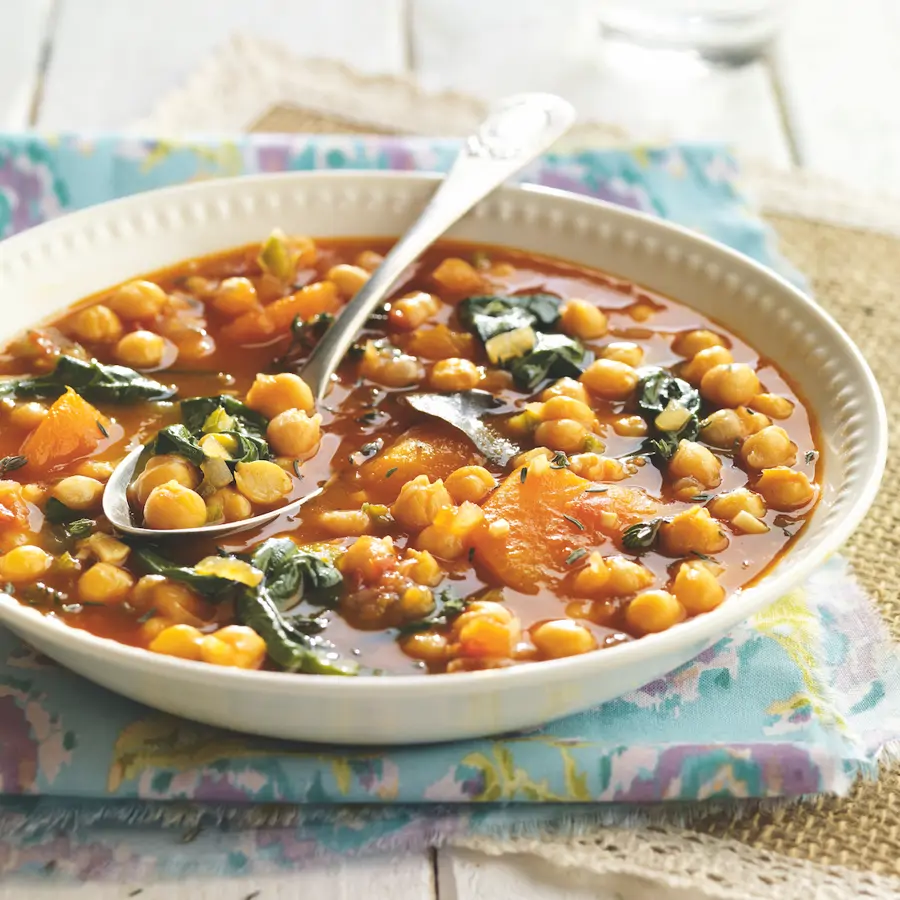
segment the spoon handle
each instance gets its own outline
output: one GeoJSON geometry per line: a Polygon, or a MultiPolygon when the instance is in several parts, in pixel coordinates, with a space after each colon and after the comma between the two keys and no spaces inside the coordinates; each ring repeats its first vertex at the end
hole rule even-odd
{"type": "Polygon", "coordinates": [[[371,314],[386,298],[406,269],[426,249],[475,205],[508,178],[552,145],[575,122],[575,109],[565,100],[550,94],[535,93],[517,95],[506,99],[491,111],[486,119],[465,142],[451,169],[417,220],[394,246],[368,281],[349,303],[312,352],[301,373],[319,401],[324,396],[332,376],[353,341],[371,314]]]}

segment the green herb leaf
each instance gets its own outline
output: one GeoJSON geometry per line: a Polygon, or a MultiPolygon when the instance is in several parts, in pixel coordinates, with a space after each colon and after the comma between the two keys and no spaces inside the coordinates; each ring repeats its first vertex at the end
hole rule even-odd
{"type": "Polygon", "coordinates": [[[181,414],[183,423],[192,434],[198,434],[202,432],[210,416],[220,409],[237,422],[226,433],[236,430],[259,438],[264,438],[268,424],[268,419],[230,395],[216,395],[205,397],[196,397],[183,400],[180,405],[181,414]]]}
{"type": "Polygon", "coordinates": [[[398,471],[398,467],[390,467],[385,474],[385,478],[389,478],[398,471]]]}
{"type": "Polygon", "coordinates": [[[580,548],[571,552],[565,560],[565,564],[568,566],[572,565],[579,560],[586,556],[588,552],[585,548],[580,548]]]}
{"type": "Polygon", "coordinates": [[[539,293],[507,296],[493,295],[472,296],[462,301],[458,307],[459,320],[469,330],[474,331],[483,342],[498,334],[524,327],[532,327],[536,330],[547,330],[555,327],[560,317],[561,299],[551,294],[539,293]]]}
{"type": "Polygon", "coordinates": [[[6,456],[0,459],[0,477],[1,477],[26,465],[28,459],[24,456],[19,455],[15,456],[6,456]]]}
{"type": "Polygon", "coordinates": [[[591,357],[578,340],[561,334],[550,334],[538,333],[536,343],[530,353],[510,361],[508,368],[512,374],[517,387],[525,391],[533,391],[544,379],[580,376],[591,357]]]}
{"type": "MultiPolygon", "coordinates": [[[[804,455],[805,463],[810,464],[817,460],[819,455],[818,451],[814,450],[810,450],[805,453],[804,455]]],[[[1,460],[0,464],[2,464],[1,460]]]]}
{"type": "Polygon", "coordinates": [[[568,514],[563,514],[563,517],[577,527],[579,530],[584,531],[585,527],[583,523],[576,518],[568,514]]]}
{"type": "Polygon", "coordinates": [[[666,521],[660,517],[649,521],[635,524],[626,529],[622,534],[622,543],[625,548],[637,552],[641,552],[653,548],[657,542],[659,528],[666,521]]]}
{"type": "Polygon", "coordinates": [[[184,457],[197,466],[202,464],[206,458],[204,451],[200,448],[198,442],[183,423],[162,428],[148,446],[148,455],[176,454],[184,457]]]}
{"type": "Polygon", "coordinates": [[[246,588],[244,584],[214,575],[198,573],[193,567],[180,566],[167,559],[151,546],[133,546],[132,558],[151,574],[156,574],[186,584],[210,602],[217,603],[235,599],[240,592],[246,588]]]}
{"type": "Polygon", "coordinates": [[[527,466],[523,466],[520,472],[520,483],[524,484],[526,481],[528,470],[527,466]]]}
{"type": "Polygon", "coordinates": [[[472,598],[461,598],[450,588],[443,588],[435,597],[435,608],[426,616],[416,621],[405,623],[398,628],[399,635],[403,635],[436,627],[444,626],[464,612],[468,604],[472,598]]]}
{"type": "Polygon", "coordinates": [[[80,539],[89,536],[93,531],[95,524],[94,520],[87,518],[81,518],[67,523],[64,527],[68,536],[75,539],[80,539]]]}
{"type": "Polygon", "coordinates": [[[105,438],[109,438],[109,433],[108,431],[99,419],[96,422],[97,427],[101,434],[105,438]]]}
{"type": "Polygon", "coordinates": [[[146,401],[170,400],[177,393],[173,387],[164,385],[132,369],[122,366],[101,364],[95,360],[87,361],[64,355],[59,357],[53,371],[39,376],[29,376],[0,383],[0,395],[10,395],[22,398],[29,397],[56,397],[65,392],[66,387],[71,387],[87,401],[125,404],[131,404],[146,401]]]}
{"type": "Polygon", "coordinates": [[[711,557],[698,551],[692,550],[691,553],[694,556],[704,561],[711,562],[715,562],[715,560],[711,557]]]}
{"type": "Polygon", "coordinates": [[[343,584],[343,579],[333,560],[308,548],[302,548],[287,538],[271,538],[256,547],[248,560],[253,566],[263,572],[267,591],[278,609],[285,610],[297,604],[301,599],[322,607],[332,607],[337,603],[343,584]]]}

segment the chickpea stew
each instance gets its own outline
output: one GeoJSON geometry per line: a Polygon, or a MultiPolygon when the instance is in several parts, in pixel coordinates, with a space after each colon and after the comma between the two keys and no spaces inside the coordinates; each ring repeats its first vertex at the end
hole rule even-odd
{"type": "Polygon", "coordinates": [[[370,318],[319,407],[298,372],[313,346],[378,264],[390,244],[375,240],[315,240],[275,232],[261,244],[193,260],[93,296],[12,341],[0,354],[0,588],[72,626],[157,653],[218,665],[319,674],[416,674],[495,668],[591,652],[659,632],[712,610],[764,573],[789,546],[818,499],[816,428],[805,405],[773,362],[686,306],[593,270],[507,249],[439,242],[414,266],[392,300],[370,318]],[[100,511],[105,484],[116,464],[139,443],[147,448],[129,494],[136,522],[155,530],[241,520],[323,489],[298,512],[226,538],[148,541],[117,535],[100,511]],[[526,450],[505,465],[481,455],[462,433],[411,408],[403,396],[410,391],[457,392],[476,389],[497,398],[494,424],[526,450]]]}

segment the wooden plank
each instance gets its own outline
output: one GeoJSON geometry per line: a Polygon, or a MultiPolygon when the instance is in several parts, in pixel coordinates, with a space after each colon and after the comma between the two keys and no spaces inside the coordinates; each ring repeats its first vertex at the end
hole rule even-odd
{"type": "MultiPolygon", "coordinates": [[[[154,0],[150,3],[112,2],[105,0],[62,0],[38,124],[48,129],[118,129],[148,114],[160,98],[179,85],[215,48],[224,44],[233,33],[245,33],[279,41],[300,56],[325,56],[346,62],[365,72],[396,73],[404,69],[405,51],[402,26],[402,0],[328,0],[327,4],[314,0],[221,0],[154,0]]],[[[213,100],[227,105],[227,96],[213,100]]]]}
{"type": "Polygon", "coordinates": [[[625,875],[609,874],[602,875],[587,871],[558,867],[536,857],[522,854],[493,857],[462,849],[448,848],[440,852],[438,859],[438,895],[441,900],[550,900],[669,900],[697,900],[696,889],[684,890],[664,887],[649,880],[625,875]]]}
{"type": "Polygon", "coordinates": [[[790,163],[790,155],[768,70],[760,63],[733,70],[712,69],[685,54],[647,50],[614,42],[603,42],[592,5],[576,0],[560,0],[551,6],[543,0],[458,0],[450,5],[442,0],[412,0],[412,57],[416,73],[427,90],[451,89],[473,93],[487,100],[520,90],[552,90],[572,100],[583,117],[619,126],[639,140],[723,140],[731,143],[744,155],[783,168],[790,163]]]}
{"type": "Polygon", "coordinates": [[[432,856],[426,853],[400,857],[381,856],[368,859],[351,859],[335,865],[312,864],[289,875],[186,878],[177,882],[143,883],[117,883],[89,882],[77,885],[47,884],[40,881],[5,882],[0,888],[0,900],[144,900],[249,900],[297,900],[301,898],[326,898],[332,900],[436,900],[432,856]]]}
{"type": "Polygon", "coordinates": [[[797,0],[785,5],[785,21],[777,51],[777,65],[786,109],[803,166],[869,191],[900,196],[900,104],[896,101],[900,78],[897,67],[900,56],[900,7],[895,0],[860,0],[850,5],[843,0],[797,0]]]}
{"type": "Polygon", "coordinates": [[[28,126],[35,95],[39,82],[40,68],[53,5],[52,0],[3,0],[0,8],[3,24],[0,30],[0,128],[14,130],[28,126]]]}

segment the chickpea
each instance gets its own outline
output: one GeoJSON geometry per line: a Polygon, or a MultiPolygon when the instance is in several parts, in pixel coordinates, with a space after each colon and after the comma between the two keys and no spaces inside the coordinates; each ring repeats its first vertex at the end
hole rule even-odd
{"type": "Polygon", "coordinates": [[[630,316],[637,322],[646,322],[661,308],[649,303],[640,302],[633,305],[628,311],[630,316]]]}
{"type": "Polygon", "coordinates": [[[543,422],[535,428],[534,437],[538,444],[568,453],[573,453],[583,449],[588,432],[584,425],[574,419],[559,419],[543,422]]]}
{"type": "Polygon", "coordinates": [[[804,473],[794,471],[784,465],[765,469],[756,483],[755,487],[769,506],[777,510],[790,511],[809,504],[815,498],[816,488],[804,473]]]}
{"type": "Polygon", "coordinates": [[[733,356],[725,347],[713,346],[700,351],[688,362],[682,366],[680,373],[681,377],[694,385],[699,385],[707,372],[718,365],[727,365],[733,363],[733,356]]]}
{"type": "Polygon", "coordinates": [[[742,439],[744,435],[744,425],[737,413],[731,409],[720,409],[712,413],[701,423],[700,436],[705,443],[721,448],[732,448],[736,442],[742,439]]]}
{"type": "Polygon", "coordinates": [[[606,333],[608,325],[606,314],[590,302],[580,299],[570,299],[563,304],[560,313],[560,324],[562,331],[571,336],[585,340],[589,340],[601,337],[606,333]]]}
{"type": "Polygon", "coordinates": [[[672,592],[690,616],[710,611],[720,605],[725,598],[725,589],[718,581],[708,565],[701,560],[683,562],[679,567],[672,586],[672,592]]]}
{"type": "Polygon", "coordinates": [[[636,371],[624,363],[608,359],[598,359],[593,362],[582,375],[580,380],[591,391],[600,397],[607,400],[624,400],[633,392],[637,384],[638,378],[636,371]]]}
{"type": "Polygon", "coordinates": [[[367,341],[360,369],[361,376],[380,384],[390,387],[401,387],[416,384],[422,379],[423,373],[422,365],[416,357],[401,353],[393,348],[380,348],[372,341],[367,341]]]}
{"type": "Polygon", "coordinates": [[[620,481],[629,476],[629,470],[621,460],[605,457],[597,453],[590,452],[571,456],[569,462],[569,469],[575,474],[592,481],[611,482],[620,481]]]}
{"type": "Polygon", "coordinates": [[[471,502],[465,502],[456,507],[446,507],[437,514],[433,522],[420,533],[417,543],[417,549],[429,551],[434,556],[445,559],[456,559],[463,554],[470,536],[484,522],[484,514],[481,508],[471,502]]]}
{"type": "Polygon", "coordinates": [[[733,407],[745,404],[758,394],[760,386],[759,379],[751,367],[745,364],[734,363],[714,366],[702,376],[700,387],[701,395],[712,403],[721,407],[733,407]]]}
{"type": "Polygon", "coordinates": [[[371,584],[379,580],[386,571],[390,571],[397,564],[391,537],[380,538],[368,536],[361,536],[352,544],[338,562],[338,568],[346,575],[355,575],[363,583],[371,584]]]}
{"type": "Polygon", "coordinates": [[[177,340],[177,354],[180,359],[187,360],[197,360],[205,358],[215,352],[216,347],[215,340],[203,329],[189,331],[177,340]]]}
{"type": "Polygon", "coordinates": [[[176,624],[165,628],[149,643],[149,651],[188,660],[197,661],[201,660],[201,646],[204,640],[204,636],[197,628],[184,624],[176,624]]]}
{"type": "Polygon", "coordinates": [[[371,517],[361,510],[327,510],[322,512],[319,517],[319,523],[332,535],[336,537],[358,536],[366,534],[371,528],[372,522],[371,517]]]}
{"type": "Polygon", "coordinates": [[[711,514],[717,518],[729,521],[733,520],[740,512],[745,511],[757,518],[761,518],[767,513],[766,505],[762,497],[758,494],[745,488],[740,488],[721,494],[712,499],[707,506],[711,514]]]}
{"type": "Polygon", "coordinates": [[[592,409],[584,402],[570,397],[558,396],[550,399],[544,403],[540,409],[540,416],[543,421],[551,421],[569,419],[578,422],[588,430],[594,430],[597,426],[597,419],[592,409]]]}
{"type": "Polygon", "coordinates": [[[477,366],[471,361],[461,358],[449,358],[435,362],[430,375],[430,383],[433,389],[440,391],[461,391],[473,389],[480,380],[480,374],[477,366]]]}
{"type": "Polygon", "coordinates": [[[531,639],[540,654],[546,658],[555,659],[578,655],[597,649],[597,643],[591,632],[582,625],[569,619],[544,622],[531,630],[531,639]]]}
{"type": "Polygon", "coordinates": [[[97,460],[86,460],[75,467],[74,474],[86,476],[95,479],[104,483],[110,478],[114,470],[113,464],[107,461],[97,460]]]}
{"type": "Polygon", "coordinates": [[[664,631],[681,621],[685,618],[685,610],[674,595],[664,590],[656,590],[642,593],[635,597],[628,605],[625,616],[629,626],[640,633],[656,633],[664,631]]]}
{"type": "Polygon", "coordinates": [[[641,564],[620,556],[612,556],[605,559],[606,567],[608,571],[608,578],[605,589],[606,593],[613,596],[623,596],[631,594],[651,585],[654,579],[653,574],[641,564]]]}
{"type": "Polygon", "coordinates": [[[695,553],[710,555],[721,552],[728,546],[729,541],[727,536],[705,507],[696,506],[675,515],[672,520],[662,525],[659,530],[660,542],[663,552],[671,556],[680,557],[695,553]]]}
{"type": "Polygon", "coordinates": [[[690,502],[704,491],[704,486],[694,478],[690,477],[682,477],[673,482],[672,487],[672,493],[674,498],[683,502],[690,502]]]}
{"type": "Polygon", "coordinates": [[[740,449],[740,457],[748,467],[755,469],[765,469],[777,466],[792,466],[796,460],[797,445],[793,443],[785,430],[778,426],[768,426],[745,440],[740,449]]]}
{"type": "Polygon", "coordinates": [[[10,423],[15,427],[30,431],[37,427],[48,415],[48,409],[42,404],[36,401],[30,401],[16,406],[11,411],[9,415],[10,423]]]}
{"type": "Polygon", "coordinates": [[[400,596],[398,605],[403,618],[408,621],[420,619],[433,611],[435,606],[432,591],[426,587],[416,584],[406,588],[400,596]]]}
{"type": "Polygon", "coordinates": [[[196,492],[176,481],[172,480],[155,487],[150,491],[143,509],[145,527],[156,529],[184,529],[201,527],[206,524],[207,510],[203,498],[196,492]]]}
{"type": "Polygon", "coordinates": [[[483,278],[468,262],[458,258],[448,257],[441,262],[432,274],[432,279],[441,287],[454,294],[469,295],[476,293],[486,287],[483,278]]]}
{"type": "Polygon", "coordinates": [[[675,338],[672,345],[673,351],[680,356],[690,359],[702,351],[717,346],[724,346],[724,340],[712,331],[701,329],[679,333],[675,338]]]}
{"type": "Polygon", "coordinates": [[[140,636],[144,644],[148,646],[160,633],[173,624],[162,616],[153,616],[142,623],[140,630],[140,636]]]}
{"type": "Polygon", "coordinates": [[[232,318],[253,310],[259,306],[259,300],[256,289],[251,281],[244,277],[230,277],[222,281],[212,299],[212,305],[215,310],[225,316],[232,318]]]}
{"type": "Polygon", "coordinates": [[[299,409],[290,409],[278,414],[269,423],[266,434],[268,442],[277,454],[292,457],[302,461],[308,459],[315,454],[321,439],[321,415],[317,414],[311,417],[305,412],[299,409]]]}
{"type": "Polygon", "coordinates": [[[400,572],[418,584],[433,587],[437,586],[443,579],[445,574],[431,553],[427,551],[419,551],[411,548],[406,550],[406,558],[399,564],[400,572]]]}
{"type": "Polygon", "coordinates": [[[352,298],[364,286],[370,277],[370,273],[365,269],[358,266],[340,264],[329,269],[326,278],[337,286],[339,292],[346,298],[352,298]]]}
{"type": "Polygon", "coordinates": [[[158,316],[169,303],[169,297],[165,291],[155,283],[143,280],[137,280],[122,285],[107,299],[106,304],[118,317],[127,321],[138,320],[150,320],[158,316]]]}
{"type": "Polygon", "coordinates": [[[589,405],[590,399],[588,393],[583,385],[579,382],[569,377],[563,377],[545,389],[541,394],[540,399],[545,402],[556,396],[561,396],[570,397],[580,401],[586,405],[589,405]]]}
{"type": "Polygon", "coordinates": [[[380,266],[384,259],[382,255],[372,250],[364,250],[359,253],[354,261],[355,265],[368,271],[373,272],[380,266]]]}
{"type": "Polygon", "coordinates": [[[395,502],[391,508],[391,513],[394,519],[403,526],[410,529],[421,529],[431,524],[442,509],[451,507],[453,502],[450,494],[440,478],[432,484],[427,475],[423,474],[404,484],[395,502]]]}
{"type": "Polygon", "coordinates": [[[311,389],[298,375],[291,373],[280,373],[276,375],[268,375],[260,373],[256,377],[245,399],[246,405],[270,419],[274,418],[279,414],[291,409],[298,409],[311,414],[314,409],[314,401],[311,389]]]}
{"type": "MultiPolygon", "coordinates": [[[[158,613],[174,624],[186,624],[200,627],[208,617],[206,606],[200,596],[183,584],[164,578],[153,583],[150,594],[152,598],[152,605],[158,613]]],[[[144,579],[142,578],[135,587],[135,593],[144,579]]]]}
{"type": "Polygon", "coordinates": [[[460,467],[449,475],[444,483],[454,503],[458,504],[467,501],[476,503],[484,500],[491,491],[497,486],[497,482],[487,469],[476,465],[460,467]]]}
{"type": "Polygon", "coordinates": [[[646,435],[648,430],[647,424],[643,418],[637,415],[631,415],[627,416],[623,416],[614,421],[613,425],[613,429],[615,433],[621,436],[632,437],[642,437],[646,435]]]}
{"type": "Polygon", "coordinates": [[[126,365],[139,369],[155,368],[161,365],[165,352],[165,340],[160,336],[152,332],[142,330],[129,333],[123,336],[118,342],[115,349],[116,358],[126,365]]]}
{"type": "Polygon", "coordinates": [[[78,595],[84,601],[93,603],[114,604],[124,601],[128,596],[134,584],[134,579],[130,573],[120,567],[104,562],[97,562],[80,576],[78,580],[78,595]]]}
{"type": "Polygon", "coordinates": [[[400,645],[404,653],[414,659],[421,660],[428,663],[441,663],[447,658],[449,651],[447,639],[442,635],[432,632],[426,631],[413,633],[401,640],[400,645]]]}
{"type": "Polygon", "coordinates": [[[469,604],[465,612],[453,621],[453,630],[456,635],[468,624],[479,619],[490,619],[503,624],[512,624],[515,618],[512,612],[503,604],[495,601],[485,600],[477,600],[469,604]]]}
{"type": "Polygon", "coordinates": [[[0,558],[0,577],[15,584],[33,581],[45,574],[53,563],[53,557],[37,546],[25,544],[14,548],[0,558]]]}
{"type": "Polygon", "coordinates": [[[121,337],[123,330],[122,323],[117,315],[108,307],[101,304],[97,304],[79,311],[70,317],[69,323],[72,332],[77,339],[94,343],[115,343],[121,337]]]}
{"type": "Polygon", "coordinates": [[[433,295],[426,292],[418,291],[408,294],[396,301],[392,302],[389,319],[392,326],[402,331],[411,331],[416,329],[431,317],[435,315],[440,307],[440,301],[433,295]]]}
{"type": "Polygon", "coordinates": [[[602,592],[609,580],[610,574],[604,558],[599,552],[593,551],[588,557],[587,564],[577,572],[573,581],[573,587],[575,592],[580,595],[593,596],[602,592]]]}
{"type": "Polygon", "coordinates": [[[272,505],[287,496],[294,487],[290,475],[273,462],[264,460],[237,463],[234,473],[236,488],[251,502],[263,505],[272,505]]]}
{"type": "Polygon", "coordinates": [[[39,506],[43,506],[48,494],[48,490],[40,484],[34,483],[21,485],[21,493],[22,499],[29,503],[39,506]]]}
{"type": "Polygon", "coordinates": [[[265,642],[253,629],[246,626],[230,625],[202,638],[200,645],[200,659],[209,664],[235,667],[245,669],[259,669],[265,660],[267,651],[265,642]]]}
{"type": "Polygon", "coordinates": [[[184,486],[193,490],[198,487],[202,479],[202,474],[198,468],[182,457],[172,454],[154,456],[148,461],[143,471],[134,484],[135,497],[139,505],[143,507],[150,493],[154,488],[171,481],[175,481],[184,486]]]}
{"type": "Polygon", "coordinates": [[[96,479],[80,475],[75,475],[64,478],[51,488],[51,495],[70,509],[81,511],[89,510],[98,506],[104,491],[104,484],[96,479]]]}
{"type": "Polygon", "coordinates": [[[738,406],[734,411],[741,423],[744,431],[744,436],[755,434],[772,424],[771,420],[766,416],[761,413],[753,411],[744,406],[738,406]]]}
{"type": "Polygon", "coordinates": [[[601,358],[612,360],[634,367],[641,365],[644,357],[644,351],[638,344],[631,342],[612,342],[604,347],[600,354],[601,358]]]}
{"type": "Polygon", "coordinates": [[[748,404],[751,408],[764,414],[773,419],[787,419],[792,415],[794,407],[793,402],[787,398],[782,396],[770,393],[759,393],[748,404]]]}
{"type": "Polygon", "coordinates": [[[707,448],[699,443],[686,440],[681,440],[674,455],[668,464],[668,473],[674,478],[688,477],[694,479],[706,488],[717,487],[721,482],[721,461],[707,448]]]}

